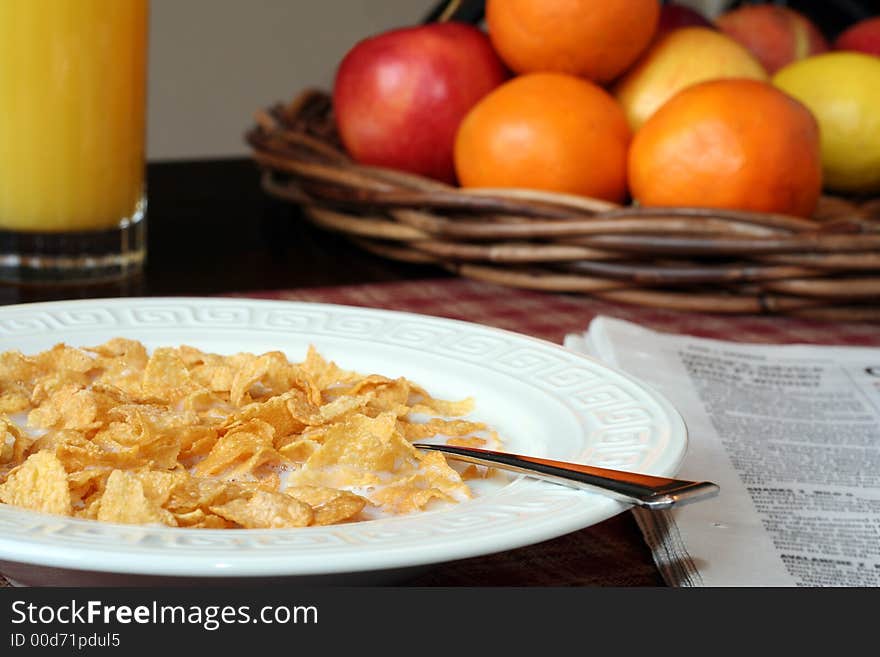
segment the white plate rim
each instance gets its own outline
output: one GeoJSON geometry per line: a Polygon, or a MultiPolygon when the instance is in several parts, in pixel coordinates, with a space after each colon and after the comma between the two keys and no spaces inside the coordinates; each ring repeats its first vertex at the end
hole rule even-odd
{"type": "MultiPolygon", "coordinates": [[[[406,517],[388,518],[327,528],[311,527],[293,530],[197,530],[119,525],[45,515],[0,504],[0,560],[41,566],[122,574],[182,577],[238,577],[326,575],[407,568],[485,555],[541,542],[601,522],[627,509],[626,504],[535,480],[518,479],[507,487],[535,497],[552,509],[565,508],[564,514],[542,518],[538,512],[516,526],[504,526],[500,532],[481,534],[475,528],[464,526],[457,536],[427,534],[428,540],[418,540],[425,524],[450,511],[431,511],[406,517]],[[392,535],[392,543],[363,551],[364,527],[375,536],[392,535]],[[303,554],[297,539],[328,540],[327,550],[303,554]],[[277,547],[280,538],[291,539],[291,553],[277,547]],[[330,541],[327,534],[343,531],[341,548],[338,533],[330,541]],[[228,547],[213,552],[218,541],[228,547]],[[405,538],[394,544],[393,536],[405,538]]],[[[65,313],[80,320],[91,312],[137,310],[164,311],[175,308],[191,313],[253,308],[260,311],[301,312],[305,315],[408,323],[417,327],[445,329],[506,340],[508,344],[551,356],[559,362],[600,373],[649,399],[669,424],[667,443],[647,467],[637,468],[648,474],[674,476],[687,450],[687,429],[679,413],[662,395],[625,373],[550,342],[519,333],[458,320],[406,312],[323,303],[237,297],[128,297],[31,303],[0,307],[0,341],[8,334],[9,320],[21,322],[30,314],[57,319],[65,313]]],[[[56,340],[65,341],[63,329],[56,340]]]]}

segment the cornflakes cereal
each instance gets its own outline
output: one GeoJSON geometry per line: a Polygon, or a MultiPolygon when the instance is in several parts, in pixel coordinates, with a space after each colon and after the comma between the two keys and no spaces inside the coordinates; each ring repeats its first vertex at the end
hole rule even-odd
{"type": "Polygon", "coordinates": [[[404,378],[391,379],[374,373],[366,376],[340,368],[310,347],[303,363],[291,363],[282,352],[209,354],[190,346],[156,348],[151,355],[140,342],[117,337],[101,345],[80,349],[62,344],[30,357],[14,350],[0,354],[0,502],[38,511],[108,522],[163,525],[192,528],[285,528],[359,521],[383,513],[412,513],[437,500],[456,502],[471,496],[466,480],[486,475],[487,469],[451,468],[441,453],[416,451],[411,442],[439,437],[459,446],[497,445],[498,436],[482,423],[459,419],[473,409],[473,400],[449,401],[434,399],[425,389],[404,378]]]}

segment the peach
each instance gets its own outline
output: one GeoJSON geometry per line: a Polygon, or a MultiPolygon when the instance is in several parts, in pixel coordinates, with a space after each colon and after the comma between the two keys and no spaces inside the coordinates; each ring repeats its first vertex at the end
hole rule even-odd
{"type": "Polygon", "coordinates": [[[880,56],[880,15],[856,23],[840,34],[834,42],[835,50],[855,51],[873,55],[880,56]]]}
{"type": "Polygon", "coordinates": [[[637,131],[649,117],[678,92],[698,82],[721,78],[744,78],[768,80],[767,73],[759,62],[747,49],[732,38],[718,31],[702,27],[684,27],[672,31],[660,37],[639,60],[614,86],[613,93],[623,108],[633,131],[637,131]]]}
{"type": "Polygon", "coordinates": [[[775,5],[746,5],[723,14],[716,19],[716,24],[720,30],[729,35],[751,50],[770,74],[794,61],[828,51],[829,44],[818,28],[805,15],[786,7],[775,5]]]}

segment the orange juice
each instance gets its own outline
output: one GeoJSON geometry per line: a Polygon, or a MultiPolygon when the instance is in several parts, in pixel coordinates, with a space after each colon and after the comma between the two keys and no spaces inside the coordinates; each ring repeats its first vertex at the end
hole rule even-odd
{"type": "Polygon", "coordinates": [[[144,184],[145,99],[148,0],[0,0],[0,230],[24,232],[55,232],[105,230],[141,219],[144,184]]]}

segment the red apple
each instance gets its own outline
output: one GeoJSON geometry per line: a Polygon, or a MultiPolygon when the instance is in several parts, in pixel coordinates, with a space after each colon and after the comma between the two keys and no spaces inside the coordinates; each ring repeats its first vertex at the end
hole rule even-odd
{"type": "Polygon", "coordinates": [[[702,14],[688,6],[671,3],[662,5],[655,38],[656,39],[668,32],[679,28],[692,26],[714,28],[714,24],[710,21],[702,14]]]}
{"type": "Polygon", "coordinates": [[[819,29],[804,15],[787,7],[775,5],[746,5],[721,15],[715,21],[719,29],[735,39],[751,50],[770,74],[792,62],[813,55],[823,53],[829,50],[829,45],[819,29]]]}
{"type": "Polygon", "coordinates": [[[345,148],[357,162],[407,171],[451,183],[455,181],[453,147],[457,128],[468,111],[485,95],[507,79],[508,73],[493,49],[487,35],[475,27],[461,23],[435,23],[427,25],[394,30],[363,40],[350,50],[339,65],[334,85],[333,102],[338,131],[345,148]]]}
{"type": "Polygon", "coordinates": [[[856,51],[873,55],[880,56],[880,16],[866,19],[854,24],[838,36],[834,44],[836,50],[856,51]]]}

